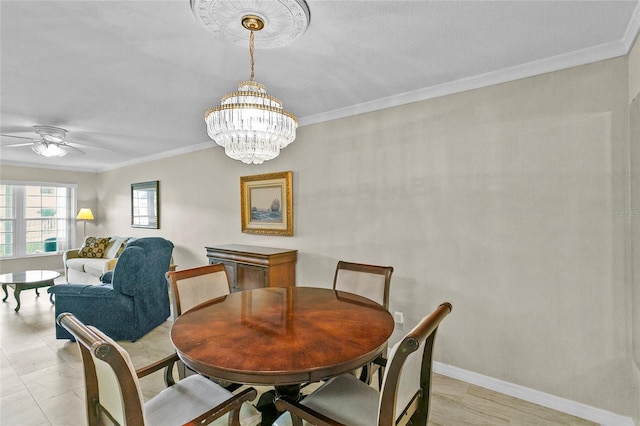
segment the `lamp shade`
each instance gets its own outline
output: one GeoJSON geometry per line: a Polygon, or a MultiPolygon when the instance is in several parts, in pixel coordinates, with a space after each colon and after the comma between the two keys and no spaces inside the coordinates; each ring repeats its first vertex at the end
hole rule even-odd
{"type": "Polygon", "coordinates": [[[76,219],[81,220],[94,220],[94,216],[90,208],[81,208],[76,218],[76,219]]]}

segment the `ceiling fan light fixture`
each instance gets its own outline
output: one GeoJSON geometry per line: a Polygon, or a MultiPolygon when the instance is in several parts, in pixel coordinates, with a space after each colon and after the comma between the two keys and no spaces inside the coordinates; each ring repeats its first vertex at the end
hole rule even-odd
{"type": "Polygon", "coordinates": [[[62,157],[68,153],[60,147],[54,143],[48,143],[45,141],[36,141],[30,148],[37,154],[46,157],[62,157]]]}
{"type": "Polygon", "coordinates": [[[64,129],[58,127],[50,126],[35,125],[34,128],[35,132],[43,138],[46,142],[60,143],[64,141],[66,137],[67,131],[64,129]]]}

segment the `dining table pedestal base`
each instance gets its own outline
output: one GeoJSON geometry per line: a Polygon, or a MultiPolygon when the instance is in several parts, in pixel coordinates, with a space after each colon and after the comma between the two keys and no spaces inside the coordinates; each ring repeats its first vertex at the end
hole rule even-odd
{"type": "Polygon", "coordinates": [[[294,401],[299,401],[302,397],[301,392],[301,385],[297,384],[291,385],[281,385],[275,386],[275,389],[263,393],[260,397],[255,407],[262,413],[262,425],[272,425],[281,413],[275,408],[275,400],[279,398],[283,398],[294,401]]]}
{"type": "Polygon", "coordinates": [[[290,385],[275,385],[275,397],[278,398],[283,397],[289,400],[294,401],[299,401],[301,397],[301,393],[300,392],[301,388],[301,384],[294,384],[290,385]]]}

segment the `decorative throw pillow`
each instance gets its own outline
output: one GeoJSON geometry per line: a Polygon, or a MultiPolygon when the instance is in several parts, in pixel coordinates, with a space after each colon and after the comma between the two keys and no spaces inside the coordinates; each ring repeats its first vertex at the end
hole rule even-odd
{"type": "Polygon", "coordinates": [[[83,245],[79,251],[79,257],[92,258],[103,258],[110,240],[109,236],[105,238],[97,237],[86,237],[83,245]]]}
{"type": "Polygon", "coordinates": [[[126,247],[128,242],[129,242],[130,238],[128,238],[124,240],[117,251],[114,257],[114,258],[118,258],[122,252],[126,247]]]}
{"type": "Polygon", "coordinates": [[[116,257],[116,252],[120,249],[121,245],[125,242],[127,238],[126,237],[112,236],[111,237],[110,242],[105,253],[103,257],[106,258],[112,259],[116,257]]]}

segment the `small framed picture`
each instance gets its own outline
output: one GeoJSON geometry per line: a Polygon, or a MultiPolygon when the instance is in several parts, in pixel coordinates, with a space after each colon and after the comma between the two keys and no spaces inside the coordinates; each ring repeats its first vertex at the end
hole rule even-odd
{"type": "Polygon", "coordinates": [[[293,236],[292,179],[292,171],[274,173],[240,177],[241,189],[241,212],[242,232],[246,233],[270,235],[293,236]]]}

